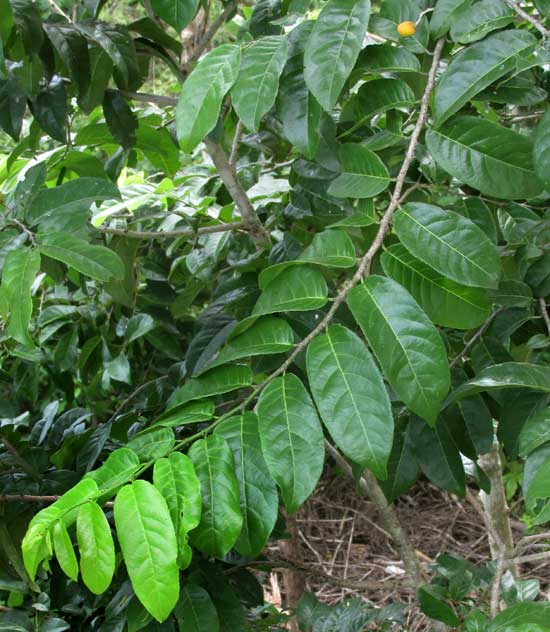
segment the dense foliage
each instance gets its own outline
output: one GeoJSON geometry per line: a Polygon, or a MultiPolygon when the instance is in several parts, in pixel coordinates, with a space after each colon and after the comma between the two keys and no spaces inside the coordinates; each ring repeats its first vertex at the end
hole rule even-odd
{"type": "MultiPolygon", "coordinates": [[[[136,3],[0,0],[0,269],[0,493],[0,630],[196,630],[202,632],[281,629],[295,612],[282,613],[266,602],[253,569],[270,569],[264,550],[269,539],[285,537],[285,517],[294,514],[314,491],[329,458],[351,468],[383,513],[422,476],[455,495],[491,496],[500,481],[521,506],[527,530],[550,522],[550,322],[546,301],[550,293],[550,113],[548,95],[550,1],[477,0],[329,0],[317,6],[301,0],[260,0],[251,6],[195,0],[153,0],[136,3]]],[[[500,541],[498,518],[485,506],[496,559],[481,568],[445,555],[430,570],[407,558],[407,541],[399,545],[422,612],[447,627],[492,632],[550,630],[550,604],[540,599],[538,583],[512,575],[514,551],[500,541]]],[[[305,594],[296,612],[301,630],[387,630],[403,619],[399,603],[382,610],[358,599],[332,608],[305,594]]]]}

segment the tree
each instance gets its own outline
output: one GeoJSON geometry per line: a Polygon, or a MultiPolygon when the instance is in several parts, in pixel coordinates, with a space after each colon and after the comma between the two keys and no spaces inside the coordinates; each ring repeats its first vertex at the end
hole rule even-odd
{"type": "Polygon", "coordinates": [[[306,593],[287,615],[266,604],[253,565],[309,571],[295,559],[268,559],[264,552],[315,489],[329,459],[370,497],[402,557],[421,610],[438,625],[467,630],[549,630],[550,608],[519,576],[522,563],[550,558],[540,526],[549,521],[550,281],[549,243],[550,117],[546,109],[550,5],[546,2],[443,0],[329,0],[319,4],[260,0],[254,4],[150,0],[121,9],[110,3],[0,0],[0,126],[5,133],[0,171],[3,210],[0,222],[0,295],[2,379],[0,479],[4,523],[0,530],[3,629],[200,630],[282,629],[288,622],[305,630],[389,629],[397,613],[355,600],[330,608],[306,593]],[[480,569],[461,559],[444,557],[431,569],[421,567],[392,503],[412,486],[420,474],[457,496],[467,496],[486,523],[494,558],[480,569]],[[510,462],[522,471],[523,518],[531,533],[517,544],[511,536],[503,471],[510,462]]]}

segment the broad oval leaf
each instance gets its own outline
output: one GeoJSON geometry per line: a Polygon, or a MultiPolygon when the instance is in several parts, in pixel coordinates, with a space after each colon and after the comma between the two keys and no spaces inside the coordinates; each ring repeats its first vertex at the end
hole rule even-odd
{"type": "Polygon", "coordinates": [[[410,254],[403,245],[397,244],[388,249],[382,254],[381,263],[385,273],[407,289],[434,323],[446,327],[461,329],[471,329],[480,325],[488,318],[490,311],[490,302],[486,291],[479,288],[473,288],[461,285],[447,278],[410,254]]]}
{"type": "Polygon", "coordinates": [[[420,72],[421,68],[419,60],[415,55],[404,48],[394,46],[390,43],[370,45],[361,51],[354,71],[353,76],[360,75],[367,73],[400,72],[420,72]]]}
{"type": "Polygon", "coordinates": [[[482,370],[478,375],[455,390],[446,401],[447,405],[470,395],[483,391],[492,391],[511,388],[523,388],[550,393],[550,367],[526,363],[506,362],[501,364],[490,366],[482,370]]]}
{"type": "Polygon", "coordinates": [[[114,251],[103,246],[90,244],[84,240],[71,235],[51,233],[41,238],[39,246],[40,252],[47,256],[62,262],[81,273],[99,281],[122,280],[125,275],[124,263],[114,251]]]}
{"type": "Polygon", "coordinates": [[[21,544],[23,562],[26,570],[31,580],[34,581],[40,563],[46,558],[52,555],[52,548],[50,530],[54,523],[62,517],[62,512],[53,505],[42,510],[36,514],[30,522],[21,544]]]}
{"type": "Polygon", "coordinates": [[[200,482],[197,477],[193,464],[188,457],[178,452],[174,452],[167,458],[162,458],[155,462],[153,473],[153,480],[154,484],[164,497],[168,506],[174,527],[178,545],[180,567],[185,568],[190,560],[188,559],[189,549],[187,542],[187,536],[190,531],[198,526],[200,522],[202,507],[200,482]]]}
{"type": "Polygon", "coordinates": [[[328,194],[341,198],[369,198],[374,197],[383,191],[389,186],[390,178],[387,168],[382,161],[376,154],[360,144],[347,143],[341,146],[339,152],[342,172],[336,179],[332,181],[328,189],[328,194]]]}
{"type": "MultiPolygon", "coordinates": [[[[315,264],[336,268],[347,268],[355,266],[356,262],[355,249],[352,240],[345,231],[340,230],[328,229],[315,235],[311,243],[302,253],[299,260],[315,264]]],[[[260,275],[260,285],[267,283],[265,276],[260,275]]]]}
{"type": "Polygon", "coordinates": [[[192,21],[197,11],[199,4],[199,0],[151,0],[151,6],[153,9],[154,13],[177,31],[180,32],[192,21]]]}
{"type": "Polygon", "coordinates": [[[115,490],[132,479],[134,475],[140,467],[140,462],[137,454],[127,447],[122,447],[112,452],[98,469],[87,473],[86,478],[90,478],[95,481],[100,491],[115,490]]]}
{"type": "Polygon", "coordinates": [[[497,288],[501,270],[500,256],[496,247],[488,238],[483,231],[470,220],[452,211],[445,211],[436,206],[420,203],[408,203],[395,214],[393,222],[395,232],[405,247],[416,257],[450,279],[467,286],[493,288],[497,288]]]}
{"type": "Polygon", "coordinates": [[[537,42],[536,38],[530,33],[524,30],[514,30],[494,34],[480,42],[474,44],[456,55],[438,81],[434,94],[433,111],[436,125],[440,125],[455,113],[459,111],[470,99],[509,72],[515,69],[518,60],[532,52],[537,42]]]}
{"type": "Polygon", "coordinates": [[[440,129],[430,129],[426,135],[427,146],[436,163],[452,176],[485,194],[502,199],[518,199],[536,196],[542,191],[542,185],[536,175],[533,163],[533,145],[531,140],[525,136],[484,119],[465,116],[456,119],[440,129]]]}
{"type": "Polygon", "coordinates": [[[244,520],[242,530],[234,548],[242,555],[253,558],[258,556],[266,544],[276,522],[278,510],[278,496],[275,484],[269,473],[262,453],[258,427],[258,419],[254,413],[246,412],[241,415],[224,420],[216,429],[216,433],[224,437],[233,451],[235,462],[235,469],[240,489],[240,505],[244,520]]]}
{"type": "Polygon", "coordinates": [[[362,341],[356,334],[341,326],[336,325],[329,328],[325,334],[316,337],[309,345],[307,351],[307,372],[313,396],[322,418],[336,444],[346,456],[363,467],[368,467],[380,480],[387,477],[387,463],[392,447],[394,425],[390,402],[383,380],[371,355],[362,341]]]}
{"type": "Polygon", "coordinates": [[[550,183],[550,109],[547,109],[537,126],[534,140],[533,153],[533,159],[536,173],[539,179],[546,184],[550,183]]]}
{"type": "Polygon", "coordinates": [[[225,44],[214,49],[201,60],[184,83],[178,102],[176,110],[176,128],[180,145],[185,152],[190,153],[216,125],[219,115],[223,99],[236,80],[238,73],[240,61],[240,47],[229,44],[225,44]]]}
{"type": "Polygon", "coordinates": [[[546,408],[537,412],[528,418],[520,432],[519,442],[519,451],[521,456],[525,457],[542,445],[550,442],[550,408],[546,408]]]}
{"type": "Polygon", "coordinates": [[[124,486],[117,494],[114,505],[114,515],[117,534],[127,570],[136,595],[146,609],[157,621],[162,622],[168,617],[178,600],[179,594],[179,572],[177,564],[177,556],[178,550],[175,532],[166,502],[161,494],[152,484],[142,480],[138,480],[129,485],[124,486]]]}
{"type": "Polygon", "coordinates": [[[187,632],[218,632],[220,628],[218,614],[215,606],[207,591],[197,585],[190,583],[186,583],[182,589],[182,603],[177,615],[182,617],[181,626],[187,632]]]}
{"type": "Polygon", "coordinates": [[[430,27],[432,34],[435,38],[439,38],[447,33],[454,21],[464,8],[468,8],[471,4],[473,0],[438,0],[431,15],[430,27]]]}
{"type": "Polygon", "coordinates": [[[305,80],[309,89],[325,110],[330,111],[336,103],[346,80],[354,66],[362,46],[370,15],[370,0],[329,0],[324,6],[317,19],[306,47],[304,56],[305,80]]]}
{"type": "Polygon", "coordinates": [[[309,395],[300,380],[294,374],[287,374],[271,381],[261,393],[257,409],[262,450],[269,471],[281,490],[285,506],[289,513],[294,513],[312,493],[322,472],[324,457],[323,432],[314,406],[309,395]]]}
{"type": "Polygon", "coordinates": [[[440,407],[449,389],[450,377],[446,351],[440,334],[413,298],[396,282],[384,277],[373,275],[350,291],[347,298],[348,305],[382,367],[384,374],[402,401],[413,411],[431,424],[435,424],[440,407]]]}
{"type": "Polygon", "coordinates": [[[233,453],[228,444],[222,436],[215,434],[207,438],[196,441],[189,451],[189,457],[193,463],[201,485],[202,505],[201,523],[189,535],[194,546],[204,553],[222,559],[234,545],[242,529],[243,519],[240,508],[239,485],[236,477],[233,453]]]}
{"type": "Polygon", "coordinates": [[[161,458],[173,448],[175,441],[174,433],[171,428],[165,427],[157,427],[159,428],[148,429],[138,434],[127,443],[127,448],[133,451],[143,463],[161,458]]]}
{"type": "Polygon", "coordinates": [[[179,406],[172,412],[166,412],[151,425],[155,426],[157,425],[170,427],[208,421],[213,417],[215,409],[215,405],[212,401],[204,400],[205,401],[192,402],[191,404],[179,407],[179,406]]]}
{"type": "Polygon", "coordinates": [[[288,43],[286,37],[282,36],[263,37],[250,45],[242,54],[241,65],[237,80],[231,91],[232,102],[237,114],[246,127],[253,131],[258,131],[259,125],[262,118],[274,105],[279,85],[279,79],[286,62],[288,51],[288,43]]]}
{"type": "Polygon", "coordinates": [[[77,539],[80,555],[80,567],[83,581],[90,591],[98,595],[106,591],[110,584],[115,570],[115,555],[114,544],[109,524],[100,506],[93,502],[87,502],[79,508],[76,527],[77,539]]]}
{"type": "Polygon", "coordinates": [[[503,0],[485,0],[482,2],[477,2],[470,6],[466,5],[464,9],[456,16],[451,25],[450,35],[452,40],[464,44],[468,44],[483,38],[489,33],[495,30],[505,27],[513,21],[516,15],[515,11],[503,0]]]}
{"type": "Polygon", "coordinates": [[[507,608],[496,616],[487,628],[487,632],[527,632],[530,627],[533,632],[545,632],[548,626],[548,621],[550,617],[550,604],[546,602],[539,602],[537,603],[521,603],[507,608]]]}
{"type": "Polygon", "coordinates": [[[64,573],[73,581],[77,581],[78,577],[78,563],[70,537],[64,524],[61,520],[54,524],[52,531],[52,538],[55,554],[59,564],[64,573]]]}
{"type": "Polygon", "coordinates": [[[425,53],[427,49],[429,37],[429,31],[427,17],[421,15],[419,3],[414,0],[385,0],[381,4],[379,12],[373,14],[369,25],[370,31],[389,40],[397,42],[399,45],[415,53],[425,53]],[[401,36],[398,31],[397,26],[404,21],[413,21],[416,25],[416,32],[409,36],[401,36]]]}

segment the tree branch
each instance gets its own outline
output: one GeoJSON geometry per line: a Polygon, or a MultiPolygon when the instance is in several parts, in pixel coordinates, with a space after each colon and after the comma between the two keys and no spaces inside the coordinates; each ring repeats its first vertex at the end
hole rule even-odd
{"type": "Polygon", "coordinates": [[[103,227],[102,226],[95,228],[100,232],[107,234],[112,234],[135,239],[157,239],[187,237],[194,237],[197,235],[210,234],[222,232],[226,232],[236,230],[243,230],[247,228],[245,222],[234,222],[224,224],[201,227],[196,230],[192,229],[184,229],[168,231],[137,231],[120,228],[103,227]]]}
{"type": "Polygon", "coordinates": [[[539,300],[539,304],[541,312],[542,315],[549,335],[550,335],[550,316],[548,312],[546,302],[544,298],[540,298],[539,300]]]}
{"type": "Polygon", "coordinates": [[[232,14],[236,11],[239,2],[233,2],[227,6],[224,10],[209,27],[204,36],[195,48],[192,54],[184,65],[184,70],[190,72],[193,64],[198,60],[218,31],[225,23],[232,14]]]}
{"type": "Polygon", "coordinates": [[[525,11],[518,3],[513,0],[506,0],[507,3],[518,15],[531,24],[545,37],[550,37],[550,31],[543,26],[540,21],[525,11]]]}
{"type": "Polygon", "coordinates": [[[464,358],[464,357],[469,350],[475,343],[476,341],[480,339],[498,313],[499,313],[505,308],[501,307],[496,310],[490,314],[490,315],[487,319],[471,338],[468,340],[460,354],[455,357],[449,364],[450,368],[454,368],[460,359],[464,358]]]}

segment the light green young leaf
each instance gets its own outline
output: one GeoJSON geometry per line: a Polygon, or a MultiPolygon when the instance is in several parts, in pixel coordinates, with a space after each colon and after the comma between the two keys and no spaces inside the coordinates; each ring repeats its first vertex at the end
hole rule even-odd
{"type": "Polygon", "coordinates": [[[93,502],[87,502],[79,508],[77,520],[77,540],[80,553],[80,567],[83,581],[90,591],[98,595],[106,591],[110,584],[115,570],[115,555],[114,544],[109,524],[100,506],[93,502]]]}
{"type": "Polygon", "coordinates": [[[288,513],[294,513],[314,490],[322,471],[324,458],[323,432],[314,406],[309,395],[300,380],[294,374],[287,374],[271,381],[262,392],[257,407],[262,450],[268,468],[273,478],[281,489],[284,503],[288,513]]]}
{"type": "Polygon", "coordinates": [[[28,331],[33,307],[31,289],[40,268],[40,256],[38,251],[27,248],[22,248],[10,251],[6,257],[2,274],[2,293],[10,312],[7,330],[8,336],[26,346],[33,346],[28,331]]]}
{"type": "Polygon", "coordinates": [[[195,547],[207,555],[223,558],[237,541],[243,525],[243,517],[240,509],[239,486],[235,472],[235,466],[233,454],[228,444],[222,436],[215,434],[207,438],[196,441],[189,451],[189,457],[193,463],[201,485],[202,505],[202,512],[200,524],[190,534],[191,541],[195,547]]]}
{"type": "Polygon", "coordinates": [[[304,60],[305,80],[309,89],[325,110],[330,111],[336,103],[346,80],[354,66],[363,43],[369,21],[371,5],[369,0],[329,0],[322,9],[315,23],[305,50],[304,60]]]}
{"type": "Polygon", "coordinates": [[[530,33],[524,30],[514,30],[494,34],[462,51],[456,55],[440,78],[435,88],[433,110],[436,125],[440,125],[455,113],[459,111],[470,99],[507,73],[515,69],[518,60],[531,54],[537,42],[536,38],[530,33]]]}
{"type": "Polygon", "coordinates": [[[179,572],[177,564],[178,548],[174,529],[167,504],[160,492],[150,482],[138,480],[130,485],[124,486],[117,494],[114,505],[114,515],[117,534],[126,567],[136,595],[147,610],[157,621],[162,622],[168,617],[179,599],[179,572]]]}
{"type": "Polygon", "coordinates": [[[52,531],[52,538],[55,555],[62,570],[71,579],[76,582],[78,578],[78,563],[70,537],[64,524],[61,520],[54,524],[52,531]]]}
{"type": "Polygon", "coordinates": [[[220,112],[223,99],[236,80],[238,74],[240,62],[240,47],[228,44],[224,44],[214,49],[200,61],[183,85],[176,109],[176,124],[177,134],[181,147],[186,153],[190,153],[216,125],[220,112]]]}
{"type": "Polygon", "coordinates": [[[450,377],[446,351],[440,334],[413,298],[396,282],[384,277],[372,275],[348,294],[347,302],[380,364],[386,377],[400,398],[415,413],[434,426],[442,402],[449,389],[450,377]]]}
{"type": "Polygon", "coordinates": [[[473,288],[461,285],[447,278],[410,254],[402,245],[396,244],[382,253],[381,263],[385,273],[396,281],[406,289],[420,305],[434,323],[446,327],[468,330],[480,326],[487,318],[490,312],[490,302],[486,291],[480,288],[473,288]]]}
{"type": "Polygon", "coordinates": [[[452,211],[445,211],[438,207],[422,203],[408,203],[395,214],[393,224],[395,232],[405,247],[417,258],[434,268],[446,277],[467,286],[493,288],[497,288],[501,270],[500,256],[498,250],[481,229],[470,220],[452,211]]]}
{"type": "Polygon", "coordinates": [[[328,193],[336,197],[351,198],[369,198],[374,197],[383,191],[389,186],[390,178],[387,168],[382,161],[376,154],[360,144],[347,143],[341,146],[339,152],[342,172],[336,179],[332,181],[328,189],[328,193]]]}
{"type": "Polygon", "coordinates": [[[99,281],[109,281],[114,279],[123,280],[125,273],[124,264],[118,255],[113,251],[103,246],[90,244],[82,239],[69,235],[52,233],[41,238],[39,247],[42,254],[62,262],[83,274],[99,281]]]}
{"type": "Polygon", "coordinates": [[[360,338],[344,327],[336,325],[329,328],[325,334],[316,337],[309,345],[307,351],[307,372],[313,396],[323,420],[336,444],[352,461],[370,469],[378,478],[385,479],[387,475],[387,463],[392,446],[394,424],[389,398],[381,376],[371,355],[360,338]]]}
{"type": "Polygon", "coordinates": [[[240,71],[236,82],[231,91],[232,102],[238,116],[249,130],[258,131],[261,119],[274,105],[278,89],[280,76],[286,63],[288,51],[288,43],[285,36],[271,36],[259,39],[244,50],[242,55],[240,71]]]}
{"type": "Polygon", "coordinates": [[[24,565],[27,572],[31,580],[34,581],[40,563],[45,559],[52,556],[53,553],[50,532],[51,528],[56,521],[62,517],[62,511],[53,505],[38,512],[31,521],[24,536],[21,546],[24,565]]]}
{"type": "Polygon", "coordinates": [[[276,522],[278,509],[278,496],[275,484],[268,471],[261,449],[257,416],[253,413],[247,412],[241,415],[224,420],[216,429],[216,433],[224,437],[232,449],[235,460],[235,469],[240,489],[240,506],[244,518],[242,530],[234,548],[243,555],[252,558],[257,557],[265,546],[276,522]]]}
{"type": "Polygon", "coordinates": [[[171,428],[165,427],[157,427],[159,428],[149,429],[136,435],[132,440],[127,443],[127,448],[131,449],[139,458],[143,462],[155,460],[160,458],[169,452],[173,447],[175,442],[174,433],[171,428]]]}
{"type": "Polygon", "coordinates": [[[90,478],[95,481],[101,492],[108,490],[114,490],[131,480],[133,476],[140,467],[140,463],[138,455],[126,446],[115,450],[110,454],[102,465],[96,470],[87,473],[86,478],[90,478]]]}
{"type": "Polygon", "coordinates": [[[540,193],[543,187],[536,174],[533,162],[533,143],[528,137],[481,118],[466,116],[455,119],[440,129],[430,129],[426,135],[427,146],[436,163],[447,172],[462,182],[471,186],[484,194],[501,199],[518,199],[534,197],[540,193]]]}

